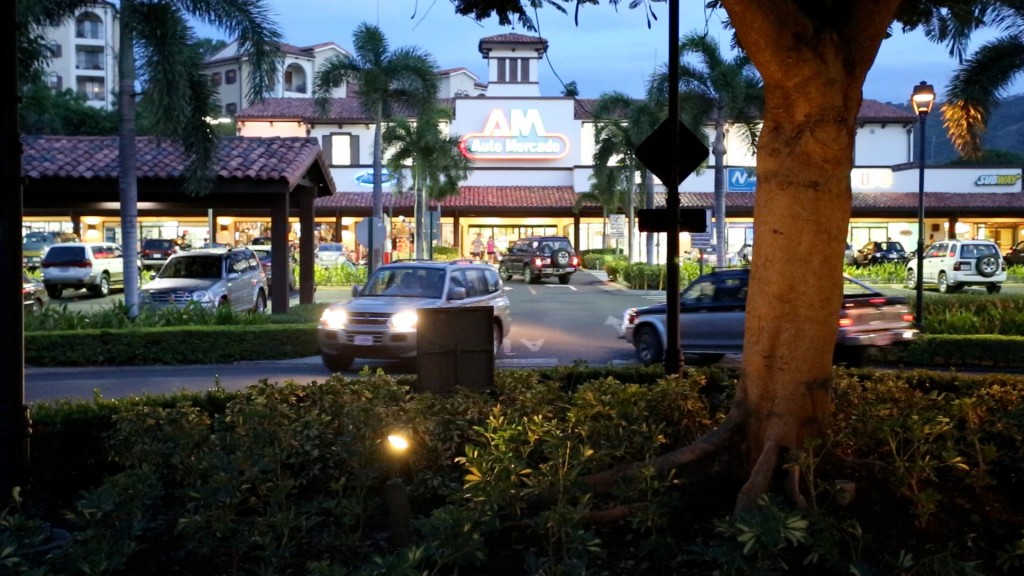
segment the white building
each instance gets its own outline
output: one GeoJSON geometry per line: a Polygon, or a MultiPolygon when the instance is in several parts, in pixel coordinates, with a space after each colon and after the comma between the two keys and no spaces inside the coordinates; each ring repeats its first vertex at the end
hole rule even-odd
{"type": "Polygon", "coordinates": [[[99,0],[90,3],[76,14],[74,18],[58,26],[49,28],[44,31],[51,59],[46,67],[45,80],[50,87],[56,90],[71,89],[84,97],[90,106],[111,110],[115,108],[118,84],[117,65],[117,54],[119,50],[119,17],[117,8],[113,3],[99,0]]]}

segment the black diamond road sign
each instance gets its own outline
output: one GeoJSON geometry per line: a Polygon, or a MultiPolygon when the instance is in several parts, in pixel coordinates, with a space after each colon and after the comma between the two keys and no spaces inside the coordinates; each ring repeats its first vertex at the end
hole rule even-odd
{"type": "Polygon", "coordinates": [[[677,140],[678,144],[678,158],[671,158],[672,123],[667,118],[636,148],[635,155],[646,167],[664,183],[670,182],[675,177],[677,186],[687,177],[709,156],[710,152],[700,139],[681,122],[677,120],[678,126],[677,140]]]}

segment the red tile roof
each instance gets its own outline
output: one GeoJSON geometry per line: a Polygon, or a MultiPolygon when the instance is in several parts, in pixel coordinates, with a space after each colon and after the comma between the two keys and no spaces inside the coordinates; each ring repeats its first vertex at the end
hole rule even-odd
{"type": "MultiPolygon", "coordinates": [[[[271,98],[243,109],[236,117],[237,121],[254,120],[298,120],[308,123],[332,123],[341,122],[356,123],[373,122],[363,109],[360,98],[351,97],[330,99],[328,112],[322,116],[318,112],[314,98],[271,98]]],[[[415,116],[415,110],[410,106],[399,104],[394,107],[393,112],[396,116],[402,116],[411,118],[415,116]]],[[[438,98],[438,104],[454,111],[454,98],[438,98]]]]}
{"type": "MultiPolygon", "coordinates": [[[[573,208],[578,194],[569,186],[462,186],[458,196],[444,199],[440,204],[444,208],[526,209],[535,208],[573,208]]],[[[338,192],[331,196],[317,199],[316,203],[317,209],[341,209],[362,208],[367,209],[372,207],[372,192],[368,190],[364,192],[338,192]]],[[[384,194],[384,206],[403,207],[413,207],[413,198],[411,192],[401,193],[386,192],[384,194]]]]}
{"type": "Polygon", "coordinates": [[[547,44],[547,40],[541,37],[515,33],[504,33],[485,37],[479,40],[480,44],[487,43],[523,44],[529,44],[542,43],[547,44]]]}
{"type": "MultiPolygon", "coordinates": [[[[283,180],[293,188],[315,164],[323,174],[332,193],[335,187],[317,140],[313,138],[269,138],[229,137],[220,140],[217,155],[217,178],[227,180],[251,180],[266,181],[283,180]]],[[[55,178],[106,179],[117,180],[119,173],[119,139],[115,136],[91,137],[57,136],[23,136],[22,174],[31,179],[55,178]]],[[[137,140],[138,178],[163,179],[181,179],[186,159],[180,145],[170,140],[139,136],[137,140]]]]}
{"type": "MultiPolygon", "coordinates": [[[[363,122],[367,121],[367,115],[362,109],[360,100],[352,93],[356,87],[349,85],[350,97],[330,99],[328,113],[322,117],[318,115],[313,98],[269,98],[242,110],[236,115],[236,120],[300,120],[308,123],[363,122]]],[[[916,114],[895,106],[872,100],[864,100],[857,118],[859,122],[915,122],[917,118],[916,114]]],[[[592,112],[599,99],[576,98],[574,102],[574,120],[593,120],[592,112]]],[[[395,110],[395,115],[412,118],[416,115],[414,109],[408,106],[398,105],[395,110]]],[[[437,103],[454,112],[455,100],[451,98],[440,98],[437,103]]]]}

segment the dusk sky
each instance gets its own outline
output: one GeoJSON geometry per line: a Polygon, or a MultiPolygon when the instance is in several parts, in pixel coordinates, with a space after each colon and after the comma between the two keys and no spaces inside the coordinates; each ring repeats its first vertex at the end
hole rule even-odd
{"type": "MultiPolygon", "coordinates": [[[[647,77],[666,61],[668,50],[668,6],[664,3],[655,4],[650,30],[644,9],[629,10],[624,1],[617,12],[609,5],[582,7],[578,27],[574,24],[571,10],[567,16],[549,7],[538,10],[539,35],[550,41],[546,60],[541,63],[540,89],[545,96],[561,95],[563,82],[577,81],[581,98],[595,98],[613,89],[638,97],[643,95],[647,77]]],[[[518,27],[501,27],[494,18],[482,24],[455,14],[450,0],[268,0],[283,30],[285,43],[302,46],[332,41],[351,52],[353,31],[362,21],[377,25],[383,30],[392,47],[416,46],[432,54],[441,68],[465,67],[486,82],[486,65],[476,47],[480,38],[510,32],[533,34],[518,27]]],[[[935,86],[940,102],[946,85],[956,65],[944,46],[928,42],[920,31],[904,34],[898,32],[884,43],[864,86],[864,97],[885,102],[907,103],[914,85],[923,80],[935,86]]],[[[732,33],[723,31],[724,12],[705,13],[703,0],[681,0],[680,34],[706,29],[716,35],[724,51],[728,49],[732,33]]],[[[201,27],[197,29],[201,37],[222,38],[217,30],[201,27]]],[[[987,32],[971,41],[972,49],[996,35],[987,32]]],[[[1008,95],[1024,93],[1024,78],[1012,87],[1008,95]]]]}

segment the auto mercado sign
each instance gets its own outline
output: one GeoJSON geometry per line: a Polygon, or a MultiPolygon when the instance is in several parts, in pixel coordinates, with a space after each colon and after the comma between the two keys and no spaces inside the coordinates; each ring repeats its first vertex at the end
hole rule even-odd
{"type": "Polygon", "coordinates": [[[569,140],[564,134],[550,133],[546,130],[539,110],[535,108],[522,109],[512,108],[508,110],[498,108],[491,110],[482,130],[478,132],[467,134],[460,140],[459,147],[463,155],[472,160],[555,160],[563,158],[570,152],[569,140]]]}

